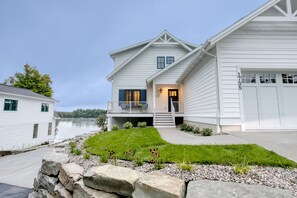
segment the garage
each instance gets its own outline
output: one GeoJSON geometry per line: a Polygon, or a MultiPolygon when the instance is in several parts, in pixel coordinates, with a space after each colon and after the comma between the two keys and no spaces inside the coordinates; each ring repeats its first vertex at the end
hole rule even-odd
{"type": "Polygon", "coordinates": [[[242,72],[241,78],[242,82],[242,86],[244,119],[246,129],[297,129],[297,72],[242,72]]]}

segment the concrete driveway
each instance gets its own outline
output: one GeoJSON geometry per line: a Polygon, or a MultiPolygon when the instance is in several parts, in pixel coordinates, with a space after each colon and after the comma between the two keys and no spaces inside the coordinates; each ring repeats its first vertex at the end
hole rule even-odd
{"type": "Polygon", "coordinates": [[[297,162],[297,131],[283,132],[285,131],[280,131],[278,132],[250,132],[230,133],[230,134],[244,141],[251,143],[257,144],[269,150],[276,152],[276,153],[294,161],[297,162]]]}

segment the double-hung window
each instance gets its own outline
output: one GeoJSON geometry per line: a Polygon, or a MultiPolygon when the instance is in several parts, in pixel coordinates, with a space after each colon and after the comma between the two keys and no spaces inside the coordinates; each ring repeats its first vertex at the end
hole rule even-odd
{"type": "Polygon", "coordinates": [[[164,56],[160,56],[158,57],[157,58],[157,69],[164,69],[165,67],[165,57],[164,56]]]}
{"type": "Polygon", "coordinates": [[[18,101],[19,100],[5,99],[4,102],[4,111],[17,111],[18,101]]]}
{"type": "Polygon", "coordinates": [[[49,110],[49,104],[45,103],[42,103],[41,106],[41,112],[48,112],[49,110]]]}

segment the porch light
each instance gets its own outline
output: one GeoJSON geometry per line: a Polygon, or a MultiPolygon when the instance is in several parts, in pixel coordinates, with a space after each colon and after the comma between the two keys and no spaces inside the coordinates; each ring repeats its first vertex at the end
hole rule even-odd
{"type": "Polygon", "coordinates": [[[163,89],[161,88],[159,88],[158,91],[161,95],[163,91],[163,89]]]}

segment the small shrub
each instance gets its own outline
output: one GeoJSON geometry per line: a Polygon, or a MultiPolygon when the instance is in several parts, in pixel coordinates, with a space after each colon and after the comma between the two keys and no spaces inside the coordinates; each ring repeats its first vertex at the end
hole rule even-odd
{"type": "Polygon", "coordinates": [[[102,128],[101,126],[101,131],[104,132],[106,132],[108,130],[107,126],[103,126],[102,128]]]}
{"type": "Polygon", "coordinates": [[[183,170],[187,171],[191,171],[193,169],[193,165],[191,163],[189,159],[188,153],[186,149],[184,149],[183,158],[183,162],[179,164],[179,167],[183,170]]]}
{"type": "Polygon", "coordinates": [[[101,155],[100,158],[100,162],[103,163],[107,163],[108,161],[108,156],[106,155],[101,155]]]}
{"type": "Polygon", "coordinates": [[[182,170],[187,171],[191,171],[193,168],[192,164],[187,163],[183,162],[184,163],[180,163],[179,166],[182,170]]]}
{"type": "Polygon", "coordinates": [[[200,128],[198,127],[194,127],[193,132],[195,134],[199,134],[200,132],[200,128]]]}
{"type": "Polygon", "coordinates": [[[160,156],[158,152],[158,148],[153,148],[155,149],[150,149],[151,154],[153,159],[152,158],[152,162],[154,165],[153,169],[155,170],[159,170],[165,167],[164,166],[161,161],[160,156]]]}
{"type": "Polygon", "coordinates": [[[72,150],[77,147],[77,143],[75,142],[70,142],[69,145],[70,149],[72,150]]]}
{"type": "Polygon", "coordinates": [[[123,128],[125,129],[129,129],[133,128],[133,124],[131,122],[127,122],[123,124],[123,128]]]}
{"type": "Polygon", "coordinates": [[[137,127],[141,128],[145,128],[147,125],[147,123],[145,122],[138,122],[137,127]]]}
{"type": "Polygon", "coordinates": [[[187,125],[186,130],[188,132],[192,132],[194,130],[194,126],[190,125],[187,125]]]}
{"type": "Polygon", "coordinates": [[[112,131],[116,131],[119,130],[119,126],[116,124],[112,126],[112,131]]]}
{"type": "Polygon", "coordinates": [[[133,160],[133,164],[136,166],[142,166],[144,164],[144,160],[142,158],[138,157],[133,160]]]}
{"type": "Polygon", "coordinates": [[[81,155],[81,150],[76,148],[75,147],[72,151],[74,152],[71,152],[75,155],[81,155]]]}
{"type": "Polygon", "coordinates": [[[160,162],[156,163],[155,162],[153,169],[155,170],[159,170],[164,168],[165,166],[160,162]]]}
{"type": "Polygon", "coordinates": [[[251,169],[250,166],[241,164],[234,164],[233,166],[233,170],[235,174],[239,174],[244,175],[248,173],[251,169]]]}
{"type": "Polygon", "coordinates": [[[188,124],[181,124],[180,127],[181,132],[182,131],[186,131],[187,125],[188,124]]]}
{"type": "Polygon", "coordinates": [[[90,159],[90,154],[88,153],[84,153],[83,158],[83,159],[88,160],[90,159]]]}
{"type": "Polygon", "coordinates": [[[208,128],[203,128],[201,132],[201,135],[204,136],[211,136],[213,133],[212,129],[208,128]]]}
{"type": "Polygon", "coordinates": [[[132,150],[128,150],[126,153],[125,151],[126,159],[131,160],[134,158],[136,151],[137,150],[133,149],[132,150]]]}

